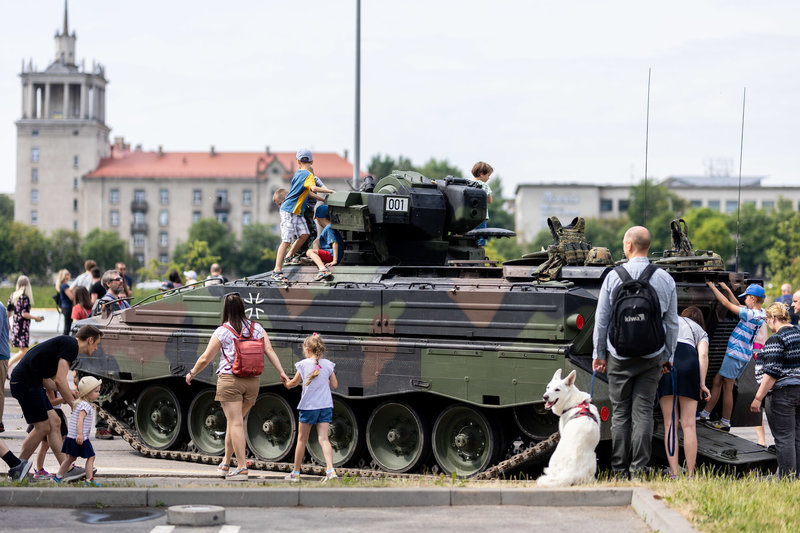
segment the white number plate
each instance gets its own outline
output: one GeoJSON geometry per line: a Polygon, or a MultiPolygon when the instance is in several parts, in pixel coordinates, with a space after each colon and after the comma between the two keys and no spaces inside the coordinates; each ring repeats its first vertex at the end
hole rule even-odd
{"type": "Polygon", "coordinates": [[[387,196],[385,200],[384,210],[388,212],[409,212],[409,198],[405,197],[387,196]]]}

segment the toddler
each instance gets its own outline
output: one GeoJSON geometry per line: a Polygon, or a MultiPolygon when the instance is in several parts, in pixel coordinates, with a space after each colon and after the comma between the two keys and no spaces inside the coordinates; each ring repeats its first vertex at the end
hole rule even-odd
{"type": "Polygon", "coordinates": [[[85,376],[80,381],[78,385],[79,396],[70,417],[67,437],[63,440],[62,451],[65,456],[57,474],[53,476],[53,481],[58,483],[63,481],[64,477],[78,456],[86,459],[85,471],[87,476],[85,484],[91,486],[102,486],[93,479],[95,454],[89,438],[92,426],[93,408],[90,402],[96,401],[100,394],[101,380],[91,376],[85,376]]]}
{"type": "Polygon", "coordinates": [[[299,428],[295,454],[293,471],[284,478],[290,481],[299,481],[301,464],[305,451],[312,425],[316,425],[319,443],[322,449],[326,464],[326,474],[323,483],[338,477],[333,467],[332,448],[328,438],[329,425],[332,420],[333,403],[331,391],[339,386],[334,371],[335,364],[324,358],[325,347],[319,335],[315,333],[303,342],[303,351],[305,359],[295,364],[297,371],[293,379],[286,384],[286,388],[292,388],[303,382],[302,396],[298,405],[299,415],[299,428]]]}

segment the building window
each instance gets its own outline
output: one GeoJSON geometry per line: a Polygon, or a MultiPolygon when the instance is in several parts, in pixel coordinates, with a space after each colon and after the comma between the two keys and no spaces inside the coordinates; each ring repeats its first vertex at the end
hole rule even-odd
{"type": "Polygon", "coordinates": [[[160,192],[160,203],[163,205],[168,205],[169,203],[169,190],[167,189],[161,189],[160,192]]]}
{"type": "Polygon", "coordinates": [[[243,205],[248,206],[252,204],[252,191],[248,189],[244,189],[242,193],[242,203],[243,205]]]}
{"type": "Polygon", "coordinates": [[[252,222],[252,213],[249,211],[244,211],[242,215],[242,225],[245,226],[250,225],[252,222]]]}
{"type": "Polygon", "coordinates": [[[225,224],[228,222],[228,213],[226,212],[219,212],[216,217],[218,221],[219,222],[225,224]]]}
{"type": "Polygon", "coordinates": [[[32,136],[34,137],[38,137],[39,133],[39,131],[37,130],[32,130],[32,136]]]}
{"type": "Polygon", "coordinates": [[[110,226],[115,227],[119,226],[119,211],[117,210],[111,210],[110,213],[110,226]]]}
{"type": "Polygon", "coordinates": [[[78,155],[74,155],[73,160],[73,166],[74,168],[78,168],[78,162],[79,160],[78,155]]]}
{"type": "Polygon", "coordinates": [[[738,204],[737,200],[727,200],[725,203],[725,209],[726,213],[735,213],[737,210],[738,204]]]}
{"type": "Polygon", "coordinates": [[[40,154],[39,149],[38,147],[33,147],[31,150],[31,161],[35,163],[40,161],[40,154]]]}
{"type": "Polygon", "coordinates": [[[133,244],[134,248],[143,248],[145,245],[145,234],[140,232],[135,232],[137,233],[133,233],[133,244]]]}
{"type": "Polygon", "coordinates": [[[611,199],[600,199],[600,212],[611,212],[613,209],[613,203],[611,199]]]}
{"type": "Polygon", "coordinates": [[[145,224],[145,213],[142,211],[135,211],[133,214],[133,221],[135,225],[145,224]]]}
{"type": "Polygon", "coordinates": [[[77,177],[73,179],[73,188],[74,190],[78,190],[79,184],[78,179],[77,177]]]}
{"type": "Polygon", "coordinates": [[[138,190],[134,190],[134,202],[141,203],[145,202],[145,191],[141,189],[136,189],[138,190]]]}
{"type": "Polygon", "coordinates": [[[78,223],[77,221],[73,221],[73,230],[76,231],[78,230],[78,223]]]}
{"type": "Polygon", "coordinates": [[[167,226],[169,223],[169,212],[166,210],[161,210],[159,214],[159,224],[162,226],[167,226]]]}
{"type": "Polygon", "coordinates": [[[715,211],[719,211],[720,209],[720,200],[708,200],[708,208],[713,210],[715,211]]]}
{"type": "Polygon", "coordinates": [[[38,189],[32,189],[31,192],[31,203],[34,204],[38,203],[38,189]]]}
{"type": "Polygon", "coordinates": [[[697,199],[693,200],[690,200],[690,206],[693,208],[701,208],[702,206],[702,200],[698,200],[697,199]]]}
{"type": "Polygon", "coordinates": [[[78,199],[73,199],[73,211],[78,211],[78,199]]]}
{"type": "Polygon", "coordinates": [[[200,205],[202,201],[202,191],[198,189],[194,189],[193,192],[192,201],[193,205],[200,205]]]}
{"type": "Polygon", "coordinates": [[[109,198],[110,204],[115,205],[119,204],[119,189],[114,188],[109,190],[110,194],[109,198]]]}
{"type": "Polygon", "coordinates": [[[160,232],[159,237],[159,246],[163,248],[167,248],[169,244],[168,236],[168,232],[160,232]]]}
{"type": "Polygon", "coordinates": [[[228,193],[227,189],[217,189],[216,194],[217,202],[221,202],[219,203],[226,202],[228,199],[228,193]]]}
{"type": "Polygon", "coordinates": [[[192,216],[192,222],[193,224],[199,221],[201,217],[201,212],[199,211],[193,211],[192,216]]]}
{"type": "Polygon", "coordinates": [[[39,175],[38,168],[32,168],[31,173],[31,182],[34,183],[38,183],[39,175]]]}
{"type": "Polygon", "coordinates": [[[38,211],[34,210],[31,212],[30,221],[31,219],[31,225],[37,225],[38,223],[38,211]]]}
{"type": "Polygon", "coordinates": [[[770,210],[774,209],[775,205],[775,204],[774,200],[762,200],[762,209],[769,210],[770,210]]]}
{"type": "Polygon", "coordinates": [[[168,254],[160,254],[159,257],[159,262],[163,263],[167,263],[169,262],[169,258],[168,254]]]}
{"type": "Polygon", "coordinates": [[[622,199],[618,200],[618,211],[621,213],[627,212],[629,208],[630,200],[628,199],[622,199]]]}
{"type": "Polygon", "coordinates": [[[145,263],[145,258],[144,254],[139,253],[134,255],[136,262],[140,265],[144,265],[145,263]]]}

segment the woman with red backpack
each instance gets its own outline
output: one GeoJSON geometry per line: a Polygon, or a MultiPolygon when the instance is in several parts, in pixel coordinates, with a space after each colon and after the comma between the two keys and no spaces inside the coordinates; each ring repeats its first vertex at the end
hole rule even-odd
{"type": "Polygon", "coordinates": [[[263,355],[267,357],[280,376],[281,382],[286,383],[290,380],[283,370],[263,328],[259,323],[246,319],[243,301],[238,293],[228,293],[224,299],[223,324],[215,330],[204,352],[186,376],[186,383],[190,385],[194,377],[204,369],[221,350],[221,356],[217,371],[217,384],[215,400],[220,402],[227,421],[224,458],[218,468],[219,475],[229,480],[246,480],[248,476],[245,447],[244,417],[255,402],[259,392],[260,374],[263,369],[263,355]],[[237,462],[237,469],[230,468],[231,457],[235,454],[237,462]]]}

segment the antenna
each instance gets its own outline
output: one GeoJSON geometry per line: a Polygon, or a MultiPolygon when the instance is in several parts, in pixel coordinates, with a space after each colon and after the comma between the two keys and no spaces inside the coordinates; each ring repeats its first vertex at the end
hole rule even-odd
{"type": "Polygon", "coordinates": [[[745,120],[746,86],[743,91],[742,112],[742,119],[740,143],[739,171],[738,176],[738,188],[737,211],[737,227],[735,253],[735,272],[738,272],[739,267],[740,227],[741,195],[742,165],[744,128],[745,120]]]}
{"type": "Polygon", "coordinates": [[[646,134],[645,157],[644,182],[644,190],[643,215],[644,221],[643,226],[647,226],[647,190],[648,168],[649,137],[649,122],[650,100],[651,72],[651,68],[648,68],[647,100],[646,121],[646,134]]]}

